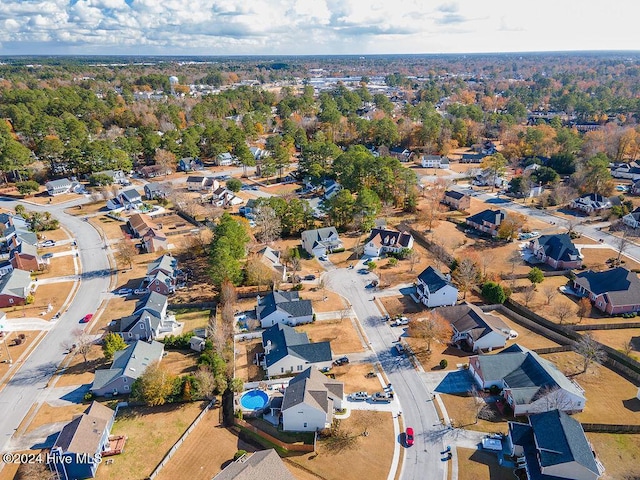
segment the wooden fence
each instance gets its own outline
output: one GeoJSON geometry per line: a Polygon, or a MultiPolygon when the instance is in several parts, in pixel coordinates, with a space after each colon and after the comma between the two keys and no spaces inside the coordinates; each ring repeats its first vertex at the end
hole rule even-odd
{"type": "Polygon", "coordinates": [[[575,331],[605,330],[623,329],[636,328],[640,328],[640,322],[628,322],[626,323],[619,323],[601,324],[569,325],[568,327],[575,331]]]}
{"type": "Polygon", "coordinates": [[[312,444],[297,443],[293,444],[284,442],[261,430],[253,425],[248,423],[241,419],[235,418],[234,424],[248,430],[285,450],[293,452],[311,452],[315,451],[315,436],[314,439],[314,443],[312,444]]]}
{"type": "Polygon", "coordinates": [[[623,425],[607,424],[603,424],[581,423],[582,426],[585,432],[602,433],[640,433],[640,425],[623,425]]]}

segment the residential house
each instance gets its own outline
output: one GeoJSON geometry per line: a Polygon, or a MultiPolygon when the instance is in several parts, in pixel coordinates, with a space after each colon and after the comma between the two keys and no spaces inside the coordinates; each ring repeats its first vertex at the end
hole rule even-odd
{"type": "Polygon", "coordinates": [[[245,454],[240,457],[225,467],[221,472],[214,476],[212,480],[263,480],[268,478],[282,480],[297,480],[288,469],[278,454],[274,449],[269,449],[245,454]]]}
{"type": "Polygon", "coordinates": [[[18,246],[10,250],[10,262],[13,268],[32,272],[37,271],[43,268],[45,263],[39,255],[38,255],[36,246],[26,242],[21,242],[18,246]]]}
{"type": "Polygon", "coordinates": [[[167,168],[160,165],[149,165],[147,166],[143,166],[138,169],[138,174],[144,178],[153,178],[164,175],[170,174],[171,170],[167,168]]]}
{"type": "Polygon", "coordinates": [[[102,454],[110,449],[109,435],[114,422],[115,412],[110,408],[94,401],[83,413],[74,417],[62,430],[58,435],[47,457],[50,469],[57,474],[56,478],[63,480],[75,480],[95,477],[98,466],[101,462],[102,454]]]}
{"type": "Polygon", "coordinates": [[[455,210],[464,211],[470,208],[470,196],[453,190],[445,190],[444,195],[442,202],[455,210]]]}
{"type": "Polygon", "coordinates": [[[411,151],[402,147],[393,147],[389,149],[389,155],[393,158],[395,158],[402,162],[408,162],[412,154],[411,151]]]}
{"type": "Polygon", "coordinates": [[[258,207],[258,203],[257,199],[249,199],[244,206],[240,207],[239,210],[239,214],[244,216],[250,219],[250,215],[254,215],[257,213],[258,207]]]}
{"type": "Polygon", "coordinates": [[[14,269],[9,271],[0,278],[0,308],[20,305],[24,305],[27,297],[30,293],[31,279],[31,275],[29,271],[14,269]]]}
{"type": "Polygon", "coordinates": [[[132,234],[135,238],[139,238],[143,236],[149,229],[157,230],[161,230],[162,226],[155,223],[148,215],[144,214],[137,213],[132,215],[131,215],[127,221],[127,225],[132,234]]]}
{"type": "Polygon", "coordinates": [[[204,169],[203,162],[197,157],[187,157],[181,158],[178,162],[178,170],[183,172],[198,171],[204,169]]]}
{"type": "Polygon", "coordinates": [[[333,180],[326,180],[324,183],[324,199],[330,199],[336,195],[342,188],[342,187],[337,181],[333,180]]]}
{"type": "Polygon", "coordinates": [[[409,232],[402,232],[381,228],[374,228],[365,243],[364,250],[364,255],[372,257],[378,257],[384,253],[397,253],[404,249],[412,249],[414,240],[412,236],[409,232]]]}
{"type": "Polygon", "coordinates": [[[257,296],[256,317],[261,323],[262,328],[267,328],[278,323],[284,323],[288,325],[298,325],[312,322],[314,316],[311,300],[301,300],[297,291],[284,291],[276,290],[263,297],[257,296]]]}
{"type": "Polygon", "coordinates": [[[301,235],[302,241],[302,248],[308,253],[313,256],[320,257],[332,252],[343,248],[343,244],[339,237],[338,233],[335,227],[326,227],[318,229],[303,231],[301,235]]]}
{"type": "Polygon", "coordinates": [[[451,341],[466,351],[491,351],[497,348],[503,348],[509,336],[510,329],[499,317],[484,312],[477,306],[464,302],[463,304],[438,308],[434,311],[451,324],[453,332],[451,341]]]}
{"type": "Polygon", "coordinates": [[[175,281],[177,275],[178,265],[177,259],[170,255],[166,254],[149,263],[147,269],[146,280],[149,281],[156,276],[157,272],[162,272],[175,281]]]}
{"type": "Polygon", "coordinates": [[[420,158],[420,164],[423,168],[427,168],[448,169],[450,165],[449,159],[445,156],[435,155],[422,155],[420,158]]]}
{"type": "Polygon", "coordinates": [[[73,186],[73,182],[69,179],[66,178],[62,179],[54,180],[46,182],[45,186],[49,195],[54,196],[63,194],[71,192],[73,186]]]}
{"type": "Polygon", "coordinates": [[[458,296],[458,290],[451,282],[450,275],[445,275],[433,267],[430,266],[422,272],[417,277],[416,291],[419,301],[429,308],[444,306],[451,306],[456,304],[458,296]]]}
{"type": "Polygon", "coordinates": [[[631,228],[636,229],[640,227],[640,206],[632,212],[626,215],[622,219],[623,223],[631,228]]]}
{"type": "Polygon", "coordinates": [[[147,341],[160,339],[167,335],[171,334],[175,335],[180,333],[182,325],[175,320],[175,316],[167,314],[167,297],[156,292],[150,292],[147,296],[140,301],[132,315],[113,320],[108,326],[109,331],[119,334],[127,342],[139,340],[147,341]]]}
{"type": "Polygon", "coordinates": [[[467,217],[465,221],[467,225],[479,231],[489,234],[494,237],[498,235],[498,230],[500,225],[507,215],[506,211],[501,209],[497,210],[488,209],[474,215],[467,217]]]}
{"type": "Polygon", "coordinates": [[[572,242],[570,235],[566,234],[545,235],[529,240],[528,248],[538,260],[549,265],[555,269],[562,270],[580,268],[582,265],[582,257],[579,251],[572,242]]]}
{"type": "Polygon", "coordinates": [[[281,409],[282,429],[286,431],[319,431],[330,427],[333,421],[334,410],[341,409],[344,395],[344,384],[321,373],[314,367],[309,367],[291,379],[284,393],[281,409]]]}
{"type": "Polygon", "coordinates": [[[595,456],[593,448],[587,438],[580,422],[559,410],[552,410],[528,416],[527,423],[508,422],[508,434],[506,439],[507,451],[516,458],[517,465],[525,468],[527,479],[534,480],[598,480],[604,472],[604,468],[595,456]]]}
{"type": "Polygon", "coordinates": [[[143,248],[147,253],[156,253],[168,250],[169,246],[168,240],[166,236],[161,233],[160,229],[149,229],[140,237],[142,242],[143,248]]]}
{"type": "Polygon", "coordinates": [[[127,210],[134,210],[139,208],[142,204],[142,197],[138,191],[134,189],[128,189],[121,192],[117,195],[117,199],[120,204],[127,210]]]}
{"type": "MultiPolygon", "coordinates": [[[[175,292],[175,288],[176,282],[175,278],[168,275],[161,271],[157,271],[152,277],[148,279],[148,283],[146,284],[146,288],[150,291],[163,295],[169,295],[175,292]]],[[[153,245],[155,245],[152,238],[145,238],[153,245]]]]}
{"type": "Polygon", "coordinates": [[[107,176],[111,178],[113,184],[126,185],[130,185],[131,182],[128,179],[125,174],[122,170],[106,170],[99,172],[95,173],[95,175],[103,175],[107,176]]]}
{"type": "Polygon", "coordinates": [[[264,358],[260,364],[270,377],[299,373],[310,366],[314,366],[319,369],[332,367],[332,354],[330,341],[311,343],[306,333],[296,332],[292,327],[279,323],[262,332],[262,343],[264,350],[264,358]]]}
{"type": "Polygon", "coordinates": [[[109,369],[97,369],[95,372],[94,380],[90,390],[95,396],[113,396],[130,393],[131,387],[135,380],[141,376],[149,365],[156,361],[160,361],[164,352],[164,344],[154,341],[148,343],[138,339],[123,350],[115,351],[113,363],[109,369]]]}
{"type": "Polygon", "coordinates": [[[631,163],[625,163],[618,165],[611,170],[611,177],[617,178],[628,179],[634,181],[640,180],[640,166],[635,162],[631,163]]]}
{"type": "Polygon", "coordinates": [[[485,186],[493,186],[499,188],[503,188],[508,186],[508,182],[504,177],[500,175],[496,175],[495,171],[491,169],[483,169],[477,173],[473,182],[474,185],[485,186]]]}
{"type": "Polygon", "coordinates": [[[217,180],[210,176],[189,176],[186,181],[186,186],[187,190],[192,191],[205,191],[210,192],[216,190],[220,187],[218,180],[217,180]]]}
{"type": "Polygon", "coordinates": [[[219,166],[229,166],[233,164],[235,160],[235,158],[232,154],[228,152],[226,152],[219,154],[216,158],[216,164],[219,166]]]}
{"type": "Polygon", "coordinates": [[[269,267],[270,269],[274,271],[278,278],[282,280],[282,281],[286,280],[287,269],[285,265],[281,263],[281,252],[273,249],[267,246],[258,251],[257,253],[262,263],[269,267]]]}
{"type": "Polygon", "coordinates": [[[586,399],[582,388],[575,382],[569,379],[552,363],[542,358],[536,353],[517,344],[515,344],[495,354],[489,355],[477,355],[469,358],[469,371],[478,385],[482,389],[488,389],[495,386],[502,390],[502,395],[516,416],[559,409],[568,413],[581,412],[584,408],[586,399]]]}
{"type": "Polygon", "coordinates": [[[634,195],[640,195],[640,180],[634,182],[631,187],[630,189],[630,193],[634,195]]]}
{"type": "Polygon", "coordinates": [[[595,194],[587,194],[572,200],[569,206],[572,209],[580,210],[588,214],[595,213],[610,209],[612,207],[612,203],[610,199],[599,194],[595,194]]]}
{"type": "Polygon", "coordinates": [[[487,155],[480,153],[463,153],[461,156],[460,163],[469,163],[480,164],[487,155]]]}
{"type": "Polygon", "coordinates": [[[144,185],[144,195],[147,200],[166,198],[169,192],[170,188],[169,186],[163,183],[159,183],[149,182],[144,185]]]}
{"type": "Polygon", "coordinates": [[[249,147],[249,149],[255,160],[257,161],[261,160],[268,155],[268,151],[262,149],[258,147],[249,147]]]}
{"type": "Polygon", "coordinates": [[[212,204],[219,207],[228,207],[240,204],[244,201],[242,198],[238,197],[231,191],[224,187],[221,186],[212,192],[212,204]]]}
{"type": "Polygon", "coordinates": [[[600,311],[613,315],[634,312],[640,312],[640,281],[637,274],[622,267],[617,267],[599,272],[595,272],[590,270],[578,273],[573,281],[574,289],[580,294],[587,296],[600,311]]]}

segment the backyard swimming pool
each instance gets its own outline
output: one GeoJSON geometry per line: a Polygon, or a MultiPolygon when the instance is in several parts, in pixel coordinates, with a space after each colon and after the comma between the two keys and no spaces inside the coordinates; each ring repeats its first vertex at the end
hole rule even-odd
{"type": "Polygon", "coordinates": [[[242,395],[240,402],[243,407],[248,410],[256,410],[264,408],[267,403],[268,403],[269,397],[264,391],[260,390],[250,390],[242,395]]]}

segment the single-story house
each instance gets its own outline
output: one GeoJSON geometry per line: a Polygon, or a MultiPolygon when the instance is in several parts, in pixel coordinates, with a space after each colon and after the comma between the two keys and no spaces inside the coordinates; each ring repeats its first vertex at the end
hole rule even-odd
{"type": "Polygon", "coordinates": [[[332,367],[332,354],[330,341],[311,343],[306,333],[298,333],[292,327],[279,323],[262,332],[262,343],[264,350],[264,360],[260,363],[269,377],[299,373],[310,366],[314,366],[319,369],[332,367]]]}
{"type": "Polygon", "coordinates": [[[451,306],[456,304],[458,296],[458,290],[451,282],[450,275],[445,275],[441,272],[433,267],[429,266],[417,276],[416,290],[419,301],[429,308],[444,306],[451,306]]]}
{"type": "Polygon", "coordinates": [[[622,219],[623,223],[631,228],[636,229],[640,227],[640,206],[632,212],[626,215],[622,219]]]}
{"type": "Polygon", "coordinates": [[[31,275],[29,271],[14,269],[0,277],[0,307],[5,307],[21,305],[25,304],[27,296],[30,294],[31,279],[31,275]]]}
{"type": "Polygon", "coordinates": [[[274,449],[266,449],[268,450],[257,451],[253,453],[248,453],[243,455],[228,465],[211,480],[263,480],[268,478],[282,480],[297,480],[288,469],[278,454],[274,449]]]}
{"type": "Polygon", "coordinates": [[[457,210],[463,211],[468,209],[470,206],[470,196],[454,190],[446,190],[443,198],[442,203],[451,207],[457,210]]]}
{"type": "Polygon", "coordinates": [[[186,186],[187,190],[192,191],[212,191],[217,190],[220,186],[218,180],[214,179],[213,177],[209,176],[197,175],[199,176],[189,176],[186,181],[186,186]]]}
{"type": "Polygon", "coordinates": [[[402,162],[408,162],[412,154],[411,150],[401,147],[393,147],[389,149],[389,154],[392,158],[396,158],[402,162]]]}
{"type": "Polygon", "coordinates": [[[44,262],[37,252],[37,248],[36,246],[26,242],[22,242],[15,248],[11,249],[10,254],[10,262],[13,268],[28,271],[37,271],[43,268],[44,262]]]}
{"type": "Polygon", "coordinates": [[[60,480],[75,480],[95,477],[96,471],[102,459],[102,454],[110,449],[109,435],[114,422],[115,412],[108,407],[94,401],[83,413],[74,417],[62,430],[58,435],[47,457],[50,469],[55,472],[60,480]]]}
{"type": "Polygon", "coordinates": [[[65,178],[63,179],[53,180],[45,183],[45,186],[49,195],[54,196],[63,194],[68,193],[72,190],[73,182],[69,179],[65,178]]]}
{"type": "Polygon", "coordinates": [[[499,317],[484,312],[477,306],[465,302],[459,305],[438,308],[433,310],[452,325],[453,334],[451,342],[459,345],[463,350],[480,351],[491,351],[495,349],[504,347],[509,336],[510,329],[499,317]]]}
{"type": "Polygon", "coordinates": [[[572,242],[570,235],[566,234],[543,235],[539,237],[531,239],[528,244],[528,248],[536,257],[540,261],[549,265],[555,269],[562,270],[580,268],[582,265],[582,257],[579,251],[572,242]]]}
{"type": "Polygon", "coordinates": [[[321,373],[314,367],[309,367],[291,379],[284,393],[281,409],[282,427],[284,431],[318,431],[330,427],[333,421],[334,410],[341,409],[344,395],[344,384],[321,373]]]}
{"type": "Polygon", "coordinates": [[[434,155],[422,155],[420,158],[420,165],[424,168],[436,168],[440,169],[441,168],[445,169],[449,168],[450,164],[449,160],[446,156],[434,155]]]}
{"type": "Polygon", "coordinates": [[[167,175],[172,173],[170,169],[167,168],[160,165],[149,165],[147,166],[143,166],[138,169],[138,173],[145,178],[152,178],[157,177],[163,175],[167,175]]]}
{"type": "Polygon", "coordinates": [[[480,164],[487,155],[482,153],[463,153],[461,156],[460,162],[463,163],[469,163],[480,164]]]}
{"type": "Polygon", "coordinates": [[[95,396],[115,396],[121,394],[129,394],[132,385],[137,378],[141,376],[149,365],[156,361],[160,361],[163,355],[164,349],[164,344],[154,341],[148,343],[139,339],[123,350],[115,352],[113,363],[109,369],[96,369],[91,391],[95,396]]]}
{"type": "Polygon", "coordinates": [[[587,438],[580,422],[560,410],[551,411],[533,414],[528,417],[528,423],[508,422],[508,434],[506,439],[507,451],[516,458],[516,464],[524,466],[528,479],[543,480],[598,480],[604,472],[604,467],[597,459],[593,448],[587,438]]]}
{"type": "Polygon", "coordinates": [[[588,214],[602,211],[610,209],[613,205],[610,199],[599,194],[587,194],[572,200],[569,206],[572,209],[580,210],[588,214]]]}
{"type": "Polygon", "coordinates": [[[313,256],[320,257],[339,249],[343,249],[343,244],[339,237],[336,228],[331,226],[318,229],[303,231],[301,235],[302,241],[302,248],[308,253],[313,256]]]}
{"type": "Polygon", "coordinates": [[[487,209],[465,219],[466,224],[473,228],[482,232],[487,233],[494,237],[497,236],[499,227],[502,222],[508,213],[504,210],[500,209],[497,210],[487,209]]]}
{"type": "Polygon", "coordinates": [[[282,291],[276,290],[263,297],[257,296],[256,317],[261,323],[262,328],[267,328],[279,323],[284,323],[290,325],[298,325],[312,322],[314,316],[311,300],[301,300],[297,291],[282,291]]]}
{"type": "Polygon", "coordinates": [[[469,371],[481,389],[488,389],[495,385],[502,390],[502,395],[516,416],[559,409],[568,413],[581,412],[584,408],[586,400],[583,389],[575,382],[569,379],[552,363],[542,358],[536,353],[517,344],[515,344],[495,354],[476,355],[469,358],[469,371]]]}
{"type": "Polygon", "coordinates": [[[617,267],[606,271],[596,272],[590,270],[578,273],[573,282],[574,289],[580,294],[587,296],[599,310],[611,315],[634,312],[640,312],[640,281],[637,274],[623,267],[617,267]]]}
{"type": "Polygon", "coordinates": [[[409,232],[402,232],[380,228],[374,228],[365,243],[364,250],[365,255],[373,257],[377,257],[384,253],[397,253],[404,249],[412,249],[414,240],[413,237],[409,232]]]}
{"type": "Polygon", "coordinates": [[[261,262],[267,266],[274,271],[275,275],[279,278],[284,281],[286,277],[287,270],[285,265],[281,263],[281,252],[273,249],[267,246],[266,246],[257,252],[261,262]]]}

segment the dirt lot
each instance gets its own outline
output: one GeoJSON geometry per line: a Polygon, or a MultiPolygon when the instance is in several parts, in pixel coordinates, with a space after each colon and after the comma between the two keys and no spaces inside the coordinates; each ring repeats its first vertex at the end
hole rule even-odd
{"type": "Polygon", "coordinates": [[[87,362],[85,362],[82,355],[75,353],[69,361],[68,367],[61,372],[56,381],[55,387],[89,384],[93,382],[94,376],[94,371],[99,368],[107,368],[110,364],[104,357],[102,349],[99,345],[93,345],[87,355],[87,362]]]}
{"type": "Polygon", "coordinates": [[[38,337],[41,332],[39,331],[26,331],[28,332],[8,332],[2,339],[2,343],[0,343],[0,378],[4,376],[9,370],[11,366],[8,362],[4,362],[10,358],[12,362],[16,362],[26,350],[32,348],[35,341],[39,341],[38,337]],[[26,335],[26,340],[19,345],[12,345],[12,340],[23,333],[26,335]]]}
{"type": "Polygon", "coordinates": [[[359,335],[350,319],[342,319],[344,320],[317,321],[311,324],[303,325],[296,327],[296,330],[307,334],[311,342],[317,342],[330,341],[332,351],[335,355],[346,354],[354,352],[361,352],[365,350],[359,335]]]}
{"type": "Polygon", "coordinates": [[[602,480],[615,480],[624,478],[625,474],[638,474],[638,463],[640,460],[640,435],[624,434],[610,434],[588,433],[586,435],[588,439],[592,444],[598,458],[605,468],[605,473],[602,480]]]}
{"type": "Polygon", "coordinates": [[[30,432],[44,425],[62,421],[71,421],[75,415],[84,412],[88,405],[82,404],[76,404],[60,407],[54,407],[46,403],[40,405],[36,415],[27,427],[25,433],[30,432]]]}
{"type": "Polygon", "coordinates": [[[191,480],[209,480],[224,468],[228,462],[232,460],[237,450],[241,449],[251,452],[256,449],[252,446],[241,441],[227,429],[219,424],[220,408],[215,408],[207,412],[204,417],[180,447],[177,453],[163,469],[157,480],[173,480],[179,478],[187,478],[191,480]]]}
{"type": "Polygon", "coordinates": [[[485,407],[496,413],[492,421],[485,420],[481,418],[476,421],[476,409],[486,405],[483,401],[470,396],[447,394],[440,394],[448,415],[456,427],[463,427],[471,430],[490,433],[495,432],[501,432],[506,433],[508,429],[507,420],[513,420],[513,417],[505,417],[501,415],[494,409],[490,407],[485,407]]]}
{"type": "Polygon", "coordinates": [[[378,377],[367,378],[366,374],[374,370],[374,366],[370,364],[348,364],[341,366],[332,368],[331,373],[335,375],[335,379],[344,383],[344,388],[345,394],[358,391],[366,391],[371,393],[383,390],[382,386],[378,377]]]}
{"type": "Polygon", "coordinates": [[[353,411],[348,419],[342,421],[341,426],[354,434],[360,433],[366,430],[369,436],[359,436],[357,442],[353,448],[340,451],[332,451],[324,440],[319,442],[317,453],[289,457],[288,460],[316,473],[319,477],[328,480],[338,480],[385,479],[390,469],[394,446],[392,417],[389,413],[358,411],[353,411]]]}
{"type": "Polygon", "coordinates": [[[458,461],[458,480],[475,480],[488,478],[492,480],[514,480],[513,469],[503,467],[498,464],[497,456],[493,453],[479,450],[463,448],[457,447],[458,461]]]}
{"type": "Polygon", "coordinates": [[[127,435],[127,441],[124,451],[121,455],[112,457],[115,461],[109,465],[103,464],[98,468],[96,478],[100,480],[118,480],[122,479],[141,480],[150,474],[175,442],[184,432],[203,408],[205,404],[197,403],[190,403],[177,405],[167,405],[159,407],[141,407],[121,409],[117,417],[112,431],[112,435],[127,435]]]}
{"type": "Polygon", "coordinates": [[[236,377],[240,378],[246,382],[262,380],[264,377],[264,371],[258,366],[253,364],[255,354],[263,352],[263,349],[261,339],[252,339],[254,340],[236,342],[235,353],[236,351],[235,359],[236,377]]]}

